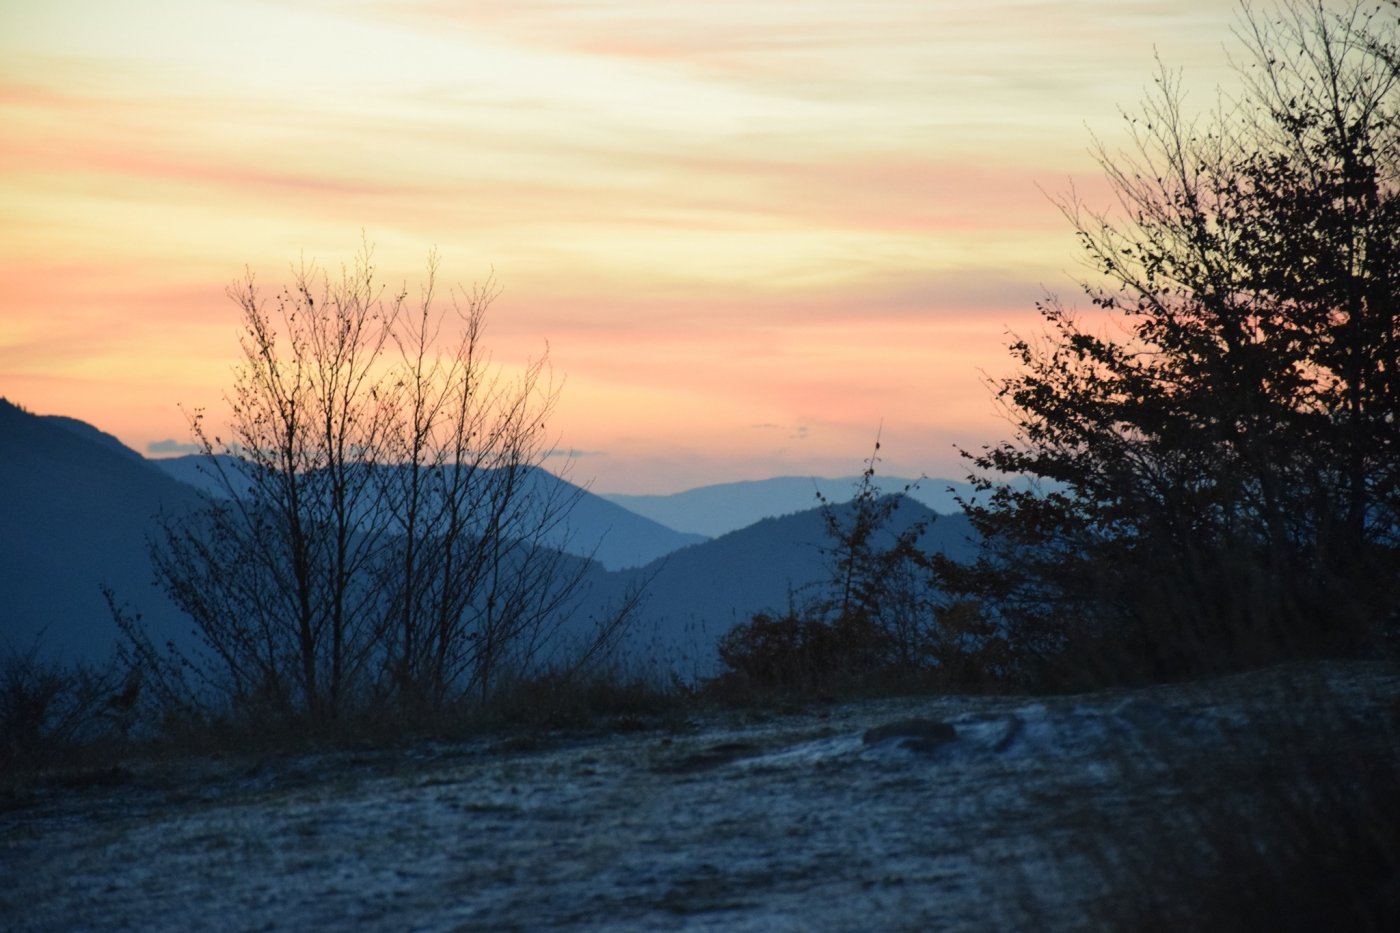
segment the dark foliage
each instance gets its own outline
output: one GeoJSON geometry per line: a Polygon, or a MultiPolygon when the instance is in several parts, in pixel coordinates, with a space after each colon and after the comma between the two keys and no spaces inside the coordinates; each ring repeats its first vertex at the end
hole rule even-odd
{"type": "Polygon", "coordinates": [[[982,495],[965,506],[986,547],[975,562],[938,561],[940,582],[950,593],[976,600],[1040,676],[1059,683],[1079,677],[1152,678],[1260,663],[1280,656],[1362,651],[1395,626],[1400,592],[1400,180],[1400,73],[1396,71],[1397,9],[1354,3],[1339,12],[1306,2],[1285,2],[1271,15],[1245,7],[1239,36],[1249,52],[1239,94],[1206,119],[1187,118],[1179,78],[1163,69],[1154,96],[1129,121],[1137,151],[1099,156],[1122,210],[1098,215],[1072,197],[1061,204],[1099,278],[1084,285],[1095,310],[1080,318],[1052,298],[1041,304],[1045,336],[1011,344],[1018,370],[995,386],[1015,431],[1015,439],[969,454],[982,495]],[[1016,489],[997,476],[1036,476],[1037,489],[1016,489]]]}
{"type": "Polygon", "coordinates": [[[829,621],[792,611],[781,615],[757,614],[749,621],[733,628],[720,639],[718,651],[722,662],[748,684],[764,689],[803,693],[819,693],[829,691],[839,686],[859,683],[883,672],[889,665],[891,639],[887,633],[864,617],[852,615],[839,616],[829,621]]]}
{"type": "Polygon", "coordinates": [[[929,523],[923,520],[901,521],[897,513],[909,489],[897,495],[884,495],[874,480],[879,448],[878,442],[848,506],[838,506],[819,494],[826,538],[827,580],[815,596],[781,614],[761,613],[728,631],[719,642],[719,655],[728,672],[716,685],[742,684],[759,690],[810,693],[982,688],[1009,681],[1014,671],[1008,646],[998,629],[966,602],[945,603],[931,579],[932,556],[920,547],[929,523]]]}
{"type": "Polygon", "coordinates": [[[0,661],[0,774],[30,770],[63,763],[69,759],[80,759],[96,744],[125,740],[134,720],[134,705],[142,687],[139,675],[125,675],[116,664],[97,666],[80,662],[64,663],[45,655],[42,637],[24,651],[9,645],[0,661]]]}

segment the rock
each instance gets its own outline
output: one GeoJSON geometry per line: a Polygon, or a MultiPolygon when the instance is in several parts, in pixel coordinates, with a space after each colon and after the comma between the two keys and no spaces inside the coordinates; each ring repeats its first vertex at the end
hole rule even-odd
{"type": "Polygon", "coordinates": [[[655,770],[662,773],[683,774],[707,770],[737,761],[741,759],[754,757],[762,752],[762,748],[756,744],[744,742],[727,742],[718,744],[678,759],[664,762],[656,766],[655,770]]]}
{"type": "Polygon", "coordinates": [[[1173,724],[1173,714],[1169,709],[1151,700],[1141,697],[1130,697],[1117,705],[1113,711],[1113,715],[1130,725],[1139,729],[1158,732],[1171,728],[1173,724]]]}
{"type": "Polygon", "coordinates": [[[889,741],[894,743],[896,747],[922,753],[928,753],[957,738],[957,731],[953,725],[945,722],[923,719],[908,719],[872,728],[863,735],[864,745],[873,745],[889,741]]]}
{"type": "Polygon", "coordinates": [[[1003,753],[1014,744],[1025,728],[1025,723],[1019,716],[1011,715],[1007,719],[1005,732],[1001,735],[993,746],[993,751],[997,753],[1003,753]]]}

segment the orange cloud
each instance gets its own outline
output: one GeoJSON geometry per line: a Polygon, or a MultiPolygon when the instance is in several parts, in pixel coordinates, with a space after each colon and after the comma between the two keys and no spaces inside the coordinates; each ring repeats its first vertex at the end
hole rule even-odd
{"type": "Polygon", "coordinates": [[[874,0],[867,4],[482,0],[469,2],[87,3],[55,0],[0,10],[0,273],[8,301],[0,313],[0,385],[28,407],[87,418],[136,445],[186,436],[176,403],[217,406],[236,348],[237,313],[222,291],[247,266],[273,290],[302,255],[333,268],[353,252],[364,229],[388,283],[415,282],[429,248],[441,249],[444,282],[495,275],[504,287],[488,336],[505,365],[540,352],[547,339],[565,385],[557,425],[567,445],[602,453],[581,463],[607,488],[661,488],[762,472],[845,472],[860,462],[880,421],[906,472],[946,471],[953,438],[975,444],[997,430],[979,372],[1004,366],[1004,327],[1030,325],[1043,287],[1073,293],[1074,241],[1045,195],[1073,184],[1096,207],[1108,199],[1086,149],[1085,121],[1113,140],[1116,102],[1130,103],[1149,76],[1154,43],[1168,60],[1215,61],[1229,10],[1205,0],[1158,4],[874,0]]]}

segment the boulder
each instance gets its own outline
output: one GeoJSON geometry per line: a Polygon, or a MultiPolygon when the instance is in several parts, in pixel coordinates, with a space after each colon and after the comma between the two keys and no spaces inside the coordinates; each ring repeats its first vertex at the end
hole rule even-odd
{"type": "Polygon", "coordinates": [[[872,728],[865,732],[862,740],[866,746],[889,742],[900,748],[922,753],[928,753],[957,738],[957,731],[953,725],[940,721],[924,719],[907,719],[872,728]]]}

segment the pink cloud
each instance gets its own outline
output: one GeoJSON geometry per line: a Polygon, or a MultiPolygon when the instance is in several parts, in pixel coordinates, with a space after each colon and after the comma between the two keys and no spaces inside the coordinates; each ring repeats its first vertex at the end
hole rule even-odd
{"type": "Polygon", "coordinates": [[[1203,0],[1172,4],[1015,4],[989,19],[985,3],[674,4],[484,0],[471,3],[310,4],[291,11],[384,43],[385,62],[406,62],[397,76],[346,59],[343,73],[308,75],[331,104],[320,109],[296,86],[266,90],[185,56],[115,49],[90,61],[54,49],[22,49],[24,80],[0,80],[0,190],[8,208],[0,227],[10,317],[0,322],[0,380],[35,394],[35,406],[88,418],[137,442],[183,436],[174,402],[217,401],[236,351],[237,313],[222,292],[247,261],[274,290],[300,251],[333,267],[354,251],[357,230],[385,241],[386,278],[415,280],[423,251],[442,245],[447,279],[478,277],[494,264],[504,289],[487,336],[503,363],[538,353],[547,338],[566,385],[558,424],[569,445],[608,453],[588,460],[603,476],[661,466],[690,477],[858,466],[879,421],[911,465],[947,456],[951,435],[973,443],[995,426],[980,373],[1006,366],[1004,329],[1034,327],[1034,300],[1062,280],[1073,236],[1046,196],[1073,184],[1094,207],[1110,201],[1084,150],[1086,108],[1135,89],[1151,61],[1123,70],[1138,29],[1172,31],[1205,8],[1203,0]],[[455,42],[503,64],[498,74],[454,68],[455,42]],[[394,21],[375,33],[362,28],[365,12],[394,21]],[[422,69],[392,44],[425,51],[422,69]]]}

